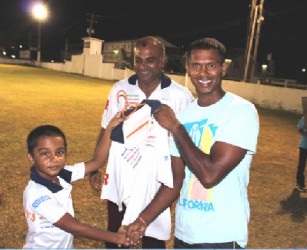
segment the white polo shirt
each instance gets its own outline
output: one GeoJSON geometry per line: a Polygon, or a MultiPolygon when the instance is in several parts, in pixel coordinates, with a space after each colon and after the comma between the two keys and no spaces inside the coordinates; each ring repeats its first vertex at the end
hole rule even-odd
{"type": "MultiPolygon", "coordinates": [[[[73,204],[71,195],[72,185],[60,177],[58,177],[63,188],[58,190],[57,192],[50,190],[53,183],[46,181],[43,185],[31,179],[25,189],[23,195],[23,205],[28,226],[28,231],[24,248],[73,248],[73,235],[53,225],[64,216],[64,214],[68,213],[74,216],[73,204]],[[50,186],[48,188],[45,184],[50,186]]],[[[65,169],[71,171],[71,182],[84,178],[85,171],[85,167],[84,163],[78,163],[71,166],[65,166],[65,169]]]]}
{"type": "MultiPolygon", "coordinates": [[[[131,140],[127,145],[113,141],[110,149],[108,162],[104,184],[102,190],[101,198],[110,200],[118,205],[121,210],[123,202],[126,206],[126,210],[122,224],[126,225],[133,222],[139,214],[150,202],[159,189],[162,183],[172,188],[172,173],[170,161],[169,144],[169,139],[167,131],[160,126],[145,108],[140,108],[140,112],[147,112],[149,123],[144,140],[140,140],[139,145],[134,145],[140,137],[135,135],[135,140],[131,140]]],[[[108,101],[103,115],[101,124],[105,128],[113,116],[131,103],[141,103],[146,97],[142,90],[138,87],[136,75],[127,79],[117,82],[113,87],[109,94],[108,101]]],[[[148,99],[152,100],[154,99],[168,105],[177,113],[185,107],[193,100],[193,96],[188,89],[176,83],[163,74],[161,83],[153,92],[148,99]]],[[[171,225],[170,209],[167,209],[154,221],[147,228],[145,235],[162,240],[166,240],[170,239],[171,225]]],[[[138,134],[144,133],[145,126],[138,130],[138,134]]],[[[139,112],[139,110],[127,119],[133,121],[133,116],[139,112]]]]}
{"type": "MultiPolygon", "coordinates": [[[[101,125],[105,129],[109,122],[114,116],[118,112],[122,110],[127,104],[136,103],[141,103],[145,99],[147,99],[143,91],[139,88],[137,78],[135,74],[129,78],[122,80],[114,84],[109,94],[108,98],[102,118],[101,125]]],[[[177,113],[191,103],[194,98],[190,91],[185,87],[180,85],[171,79],[163,73],[161,83],[153,92],[148,99],[152,99],[159,100],[160,102],[169,106],[177,113]]]]}

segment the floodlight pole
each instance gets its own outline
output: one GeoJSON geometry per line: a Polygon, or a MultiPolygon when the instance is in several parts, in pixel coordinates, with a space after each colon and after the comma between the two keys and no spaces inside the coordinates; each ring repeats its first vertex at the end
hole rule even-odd
{"type": "Polygon", "coordinates": [[[37,54],[37,63],[39,67],[41,63],[41,24],[48,16],[48,10],[46,6],[45,5],[41,3],[36,3],[38,4],[33,5],[32,10],[33,17],[38,21],[38,35],[37,54]]]}
{"type": "Polygon", "coordinates": [[[251,71],[250,80],[253,81],[254,81],[255,74],[255,70],[257,65],[257,57],[259,44],[260,36],[260,32],[262,23],[264,19],[262,13],[263,15],[263,8],[264,0],[260,0],[259,11],[259,13],[257,21],[257,27],[255,40],[255,44],[253,57],[251,71]]]}
{"type": "Polygon", "coordinates": [[[257,0],[251,0],[250,9],[250,14],[248,22],[248,26],[247,37],[245,50],[244,61],[244,67],[242,77],[242,81],[244,81],[245,83],[247,75],[245,73],[247,65],[247,61],[248,53],[250,53],[249,48],[250,48],[250,44],[252,33],[253,21],[255,13],[256,1],[257,0]]]}
{"type": "Polygon", "coordinates": [[[250,58],[251,52],[253,45],[254,34],[255,26],[257,18],[258,8],[258,4],[256,7],[255,5],[254,12],[252,26],[250,35],[249,40],[247,51],[246,62],[245,61],[244,75],[243,80],[245,83],[247,79],[248,69],[249,71],[250,58]]]}
{"type": "Polygon", "coordinates": [[[37,61],[39,67],[41,64],[41,22],[42,21],[38,20],[38,38],[37,53],[37,61]]]}
{"type": "Polygon", "coordinates": [[[250,81],[253,81],[254,79],[257,57],[259,42],[260,36],[260,32],[261,24],[264,19],[262,15],[263,11],[264,0],[260,0],[260,4],[256,5],[257,0],[252,0],[251,6],[250,19],[250,25],[248,34],[248,38],[245,56],[244,69],[243,81],[245,82],[247,79],[250,64],[251,58],[251,53],[253,49],[253,56],[251,64],[250,81]],[[256,23],[257,23],[257,27],[255,41],[255,45],[254,42],[254,35],[256,23]]]}

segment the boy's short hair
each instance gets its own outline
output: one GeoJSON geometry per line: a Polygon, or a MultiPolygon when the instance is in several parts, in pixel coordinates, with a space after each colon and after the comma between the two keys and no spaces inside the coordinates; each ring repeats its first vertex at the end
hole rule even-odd
{"type": "Polygon", "coordinates": [[[193,50],[205,50],[214,49],[218,51],[221,61],[223,64],[226,58],[226,49],[224,45],[220,42],[214,38],[201,38],[191,43],[188,48],[185,54],[185,58],[186,62],[187,63],[191,57],[191,54],[193,50]]]}
{"type": "Polygon", "coordinates": [[[37,146],[39,138],[45,136],[49,137],[56,136],[62,137],[64,141],[64,145],[66,151],[67,148],[67,145],[66,138],[64,134],[58,127],[51,125],[42,125],[33,129],[29,134],[27,138],[27,143],[28,153],[32,155],[33,153],[33,149],[37,146]]]}

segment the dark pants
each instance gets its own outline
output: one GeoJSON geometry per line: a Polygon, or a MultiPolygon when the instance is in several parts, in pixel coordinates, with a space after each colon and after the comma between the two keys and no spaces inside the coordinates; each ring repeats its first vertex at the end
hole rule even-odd
{"type": "Polygon", "coordinates": [[[186,248],[184,249],[190,248],[209,249],[243,249],[235,242],[216,243],[207,243],[189,244],[182,241],[177,238],[175,238],[174,244],[174,248],[177,249],[182,248],[180,249],[186,248]]]}
{"type": "Polygon", "coordinates": [[[296,177],[297,185],[298,185],[303,188],[305,187],[305,180],[304,173],[306,164],[307,154],[307,149],[305,149],[300,147],[299,150],[299,162],[298,164],[296,177]]]}
{"type": "MultiPolygon", "coordinates": [[[[107,202],[108,212],[108,230],[112,232],[117,232],[120,227],[125,213],[126,208],[123,204],[123,211],[119,212],[118,207],[114,202],[109,201],[107,202]]],[[[143,236],[142,239],[142,248],[145,249],[156,248],[154,249],[162,248],[166,249],[165,241],[159,240],[151,237],[143,236]]],[[[119,248],[116,244],[107,242],[105,244],[107,249],[108,248],[119,248]]]]}

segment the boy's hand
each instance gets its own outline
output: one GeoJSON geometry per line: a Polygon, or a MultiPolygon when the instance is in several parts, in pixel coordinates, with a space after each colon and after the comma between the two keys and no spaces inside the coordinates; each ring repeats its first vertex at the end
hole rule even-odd
{"type": "Polygon", "coordinates": [[[118,231],[118,232],[120,239],[119,244],[117,244],[119,248],[120,247],[123,245],[127,247],[129,246],[129,241],[126,237],[126,228],[125,226],[121,226],[118,231]]]}
{"type": "Polygon", "coordinates": [[[122,122],[126,120],[128,118],[126,117],[121,117],[121,112],[117,112],[115,116],[112,118],[107,126],[106,130],[108,130],[112,131],[112,129],[122,122]]]}

